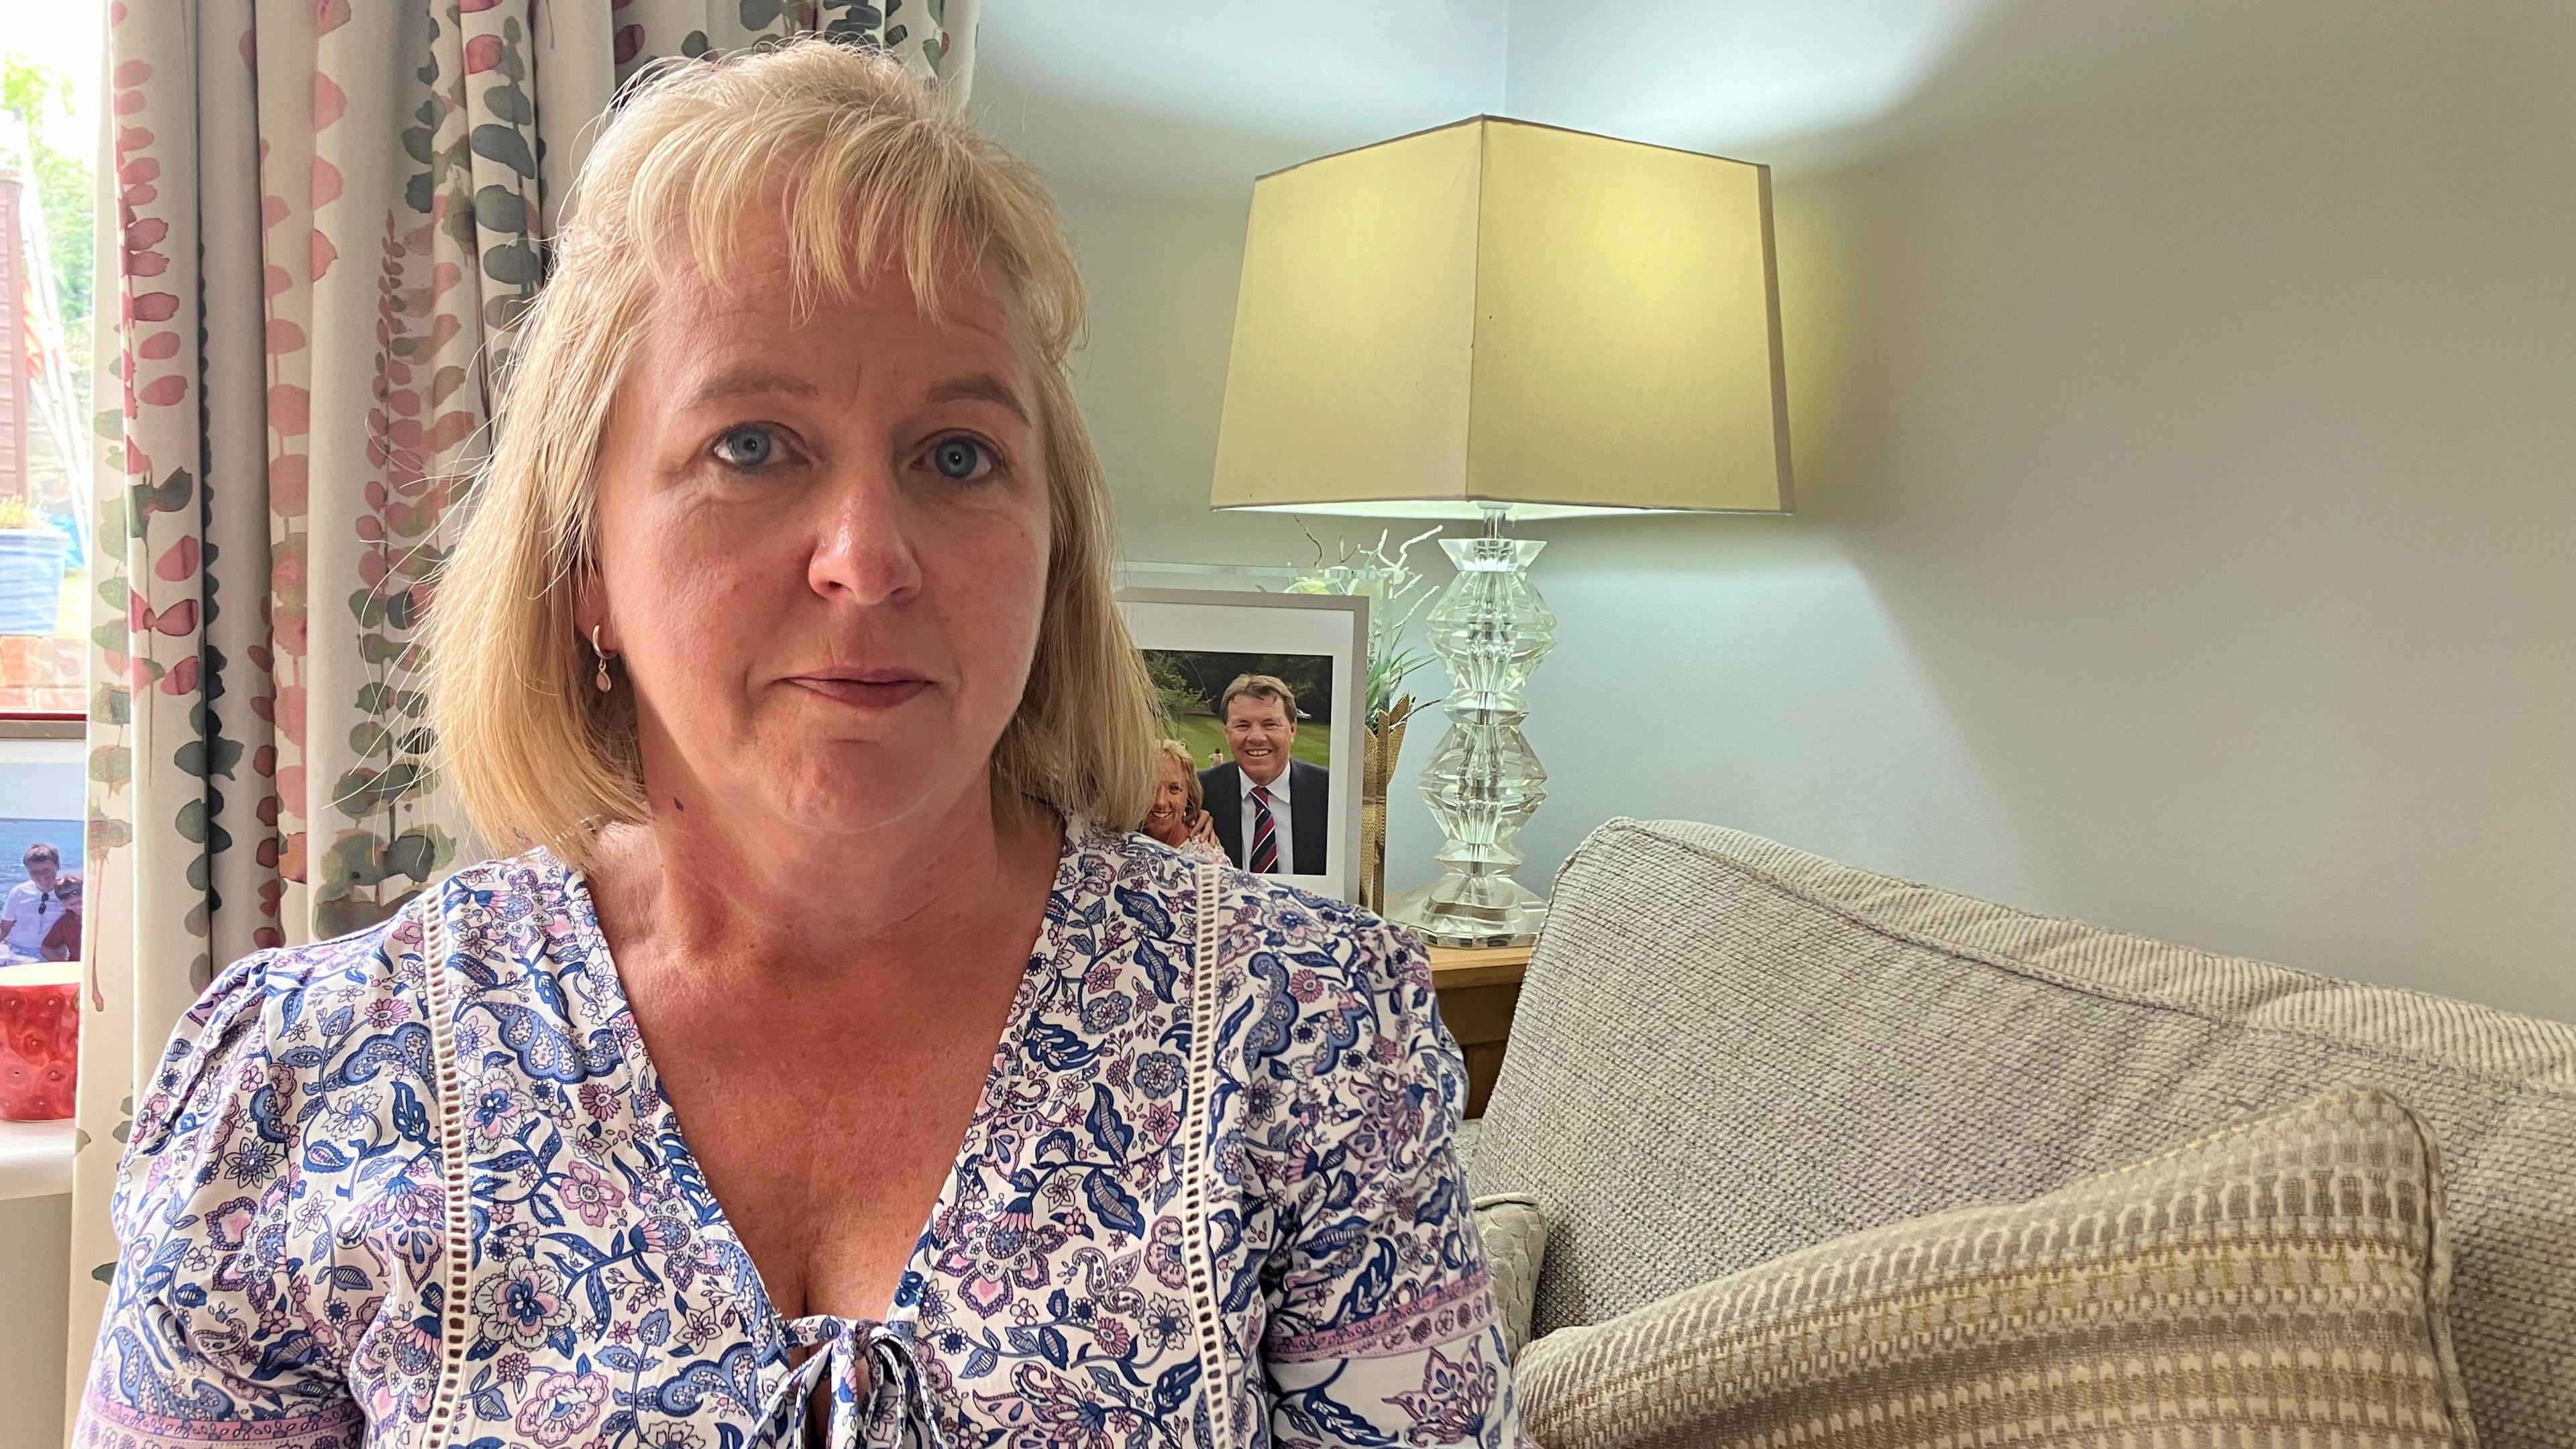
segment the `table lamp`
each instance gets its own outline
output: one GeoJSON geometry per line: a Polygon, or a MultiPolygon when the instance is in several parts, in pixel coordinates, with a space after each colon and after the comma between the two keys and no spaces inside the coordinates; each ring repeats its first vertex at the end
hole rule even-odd
{"type": "Polygon", "coordinates": [[[1523,735],[1525,682],[1553,645],[1555,620],[1527,577],[1542,542],[1505,536],[1506,522],[1622,512],[1789,512],[1791,482],[1768,168],[1758,165],[1485,115],[1263,175],[1255,183],[1212,491],[1214,508],[1477,520],[1480,536],[1442,539],[1458,575],[1427,617],[1428,641],[1449,667],[1448,730],[1423,768],[1422,791],[1446,836],[1436,883],[1388,902],[1388,916],[1442,945],[1523,945],[1543,923],[1546,902],[1514,879],[1519,831],[1544,798],[1546,774],[1523,735]]]}

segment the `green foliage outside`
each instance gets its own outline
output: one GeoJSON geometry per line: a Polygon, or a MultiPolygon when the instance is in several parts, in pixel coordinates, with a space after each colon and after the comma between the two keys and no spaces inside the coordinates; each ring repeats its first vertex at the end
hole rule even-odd
{"type": "Polygon", "coordinates": [[[15,124],[0,128],[0,165],[18,161],[20,147],[41,199],[49,257],[55,276],[55,292],[76,389],[86,410],[86,400],[91,394],[89,332],[92,317],[95,256],[94,154],[98,139],[75,121],[73,78],[58,68],[13,52],[0,55],[0,108],[15,124]]]}

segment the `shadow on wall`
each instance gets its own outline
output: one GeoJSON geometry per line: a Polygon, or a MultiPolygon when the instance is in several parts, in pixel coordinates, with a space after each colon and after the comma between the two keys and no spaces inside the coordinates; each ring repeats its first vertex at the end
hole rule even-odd
{"type": "Polygon", "coordinates": [[[2565,460],[2576,455],[2576,289],[2566,284],[2564,238],[2576,232],[2576,7],[2183,3],[2026,5],[2002,16],[1905,107],[1873,127],[1906,147],[1860,165],[1783,181],[1778,206],[1801,517],[1556,525],[1541,581],[1568,624],[1534,691],[1536,746],[1560,774],[1528,841],[1542,868],[1608,813],[1679,814],[1736,824],[1882,869],[2202,945],[2576,1020],[2576,749],[2576,574],[2563,565],[2576,525],[2565,460]],[[1652,642],[1582,637],[1658,620],[1652,642]],[[1630,699],[1611,721],[1583,700],[1630,699]]]}

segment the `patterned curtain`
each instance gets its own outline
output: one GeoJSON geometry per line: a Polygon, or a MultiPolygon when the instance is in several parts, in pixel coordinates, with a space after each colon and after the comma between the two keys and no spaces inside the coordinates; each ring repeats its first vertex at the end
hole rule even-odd
{"type": "Polygon", "coordinates": [[[76,1166],[71,1378],[74,1405],[116,1253],[105,1210],[135,1095],[179,1016],[222,965],[253,949],[330,937],[380,922],[434,877],[484,853],[439,785],[418,682],[420,621],[449,503],[484,449],[491,385],[542,278],[546,238],[592,131],[618,86],[652,58],[711,55],[807,31],[888,49],[962,94],[971,72],[977,0],[577,0],[171,0],[112,6],[103,207],[119,246],[102,246],[101,395],[121,383],[122,411],[102,411],[89,734],[88,953],[76,1166]]]}

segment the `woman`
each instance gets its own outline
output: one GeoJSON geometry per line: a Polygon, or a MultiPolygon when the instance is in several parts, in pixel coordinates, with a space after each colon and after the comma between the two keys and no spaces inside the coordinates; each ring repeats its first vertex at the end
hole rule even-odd
{"type": "Polygon", "coordinates": [[[379,928],[237,962],[194,1007],[138,1109],[115,1211],[123,1253],[81,1417],[80,1443],[716,1448],[797,1444],[1278,1445],[1517,1443],[1518,1433],[1483,1260],[1450,1142],[1462,1081],[1414,942],[1370,915],[1100,828],[1144,816],[1153,784],[1150,690],[1109,595],[1104,487],[1064,371],[1082,308],[1072,256],[1037,185],[888,62],[813,42],[680,70],[630,98],[590,153],[433,617],[433,711],[450,779],[485,837],[529,849],[455,873],[379,928]]]}
{"type": "Polygon", "coordinates": [[[83,896],[83,876],[77,872],[68,872],[59,877],[54,889],[54,896],[61,908],[61,914],[48,931],[42,943],[43,959],[55,962],[79,959],[81,943],[83,896]]]}
{"type": "Polygon", "coordinates": [[[1223,863],[1226,859],[1211,817],[1204,808],[1204,789],[1187,745],[1166,737],[1157,742],[1158,774],[1154,799],[1141,828],[1145,834],[1191,858],[1223,863]]]}

